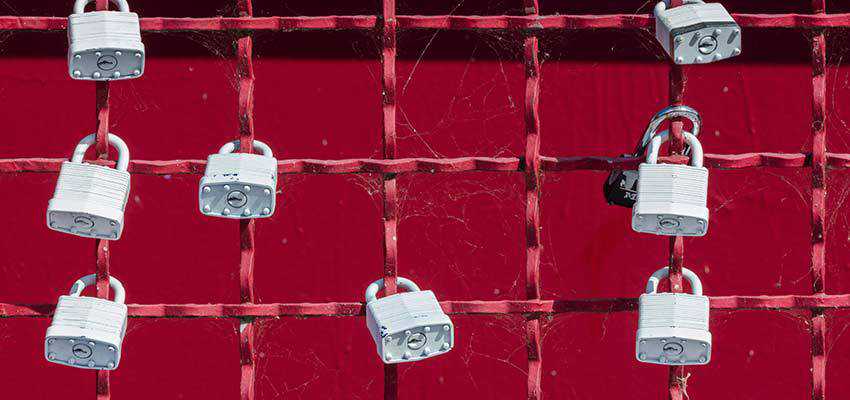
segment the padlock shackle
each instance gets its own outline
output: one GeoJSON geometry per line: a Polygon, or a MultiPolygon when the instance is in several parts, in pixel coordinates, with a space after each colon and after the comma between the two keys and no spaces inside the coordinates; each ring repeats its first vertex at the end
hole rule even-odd
{"type": "MultiPolygon", "coordinates": [[[[129,164],[129,150],[125,142],[119,137],[110,133],[108,136],[108,141],[118,152],[118,158],[115,169],[126,172],[129,164]]],[[[86,152],[92,143],[93,144],[96,140],[96,134],[92,134],[87,136],[78,143],[72,155],[71,162],[82,163],[86,152]]]]}
{"type": "MultiPolygon", "coordinates": [[[[85,12],[85,6],[96,0],[76,0],[74,7],[74,14],[80,14],[85,12]]],[[[118,7],[120,12],[130,12],[130,8],[127,0],[109,0],[118,7]]]]}
{"type": "MultiPolygon", "coordinates": [[[[663,267],[652,274],[647,283],[646,288],[646,294],[655,294],[661,279],[666,279],[669,275],[669,267],[663,267]]],[[[699,277],[692,271],[682,266],[682,276],[689,281],[691,286],[693,295],[701,296],[703,292],[703,288],[699,277]]]]}
{"type": "MultiPolygon", "coordinates": [[[[96,284],[97,274],[90,274],[75,281],[70,290],[69,296],[79,297],[87,286],[96,284]]],[[[116,278],[110,275],[109,280],[109,285],[114,294],[114,302],[121,304],[124,304],[125,298],[125,290],[122,283],[116,278]]]]}
{"type": "MultiPolygon", "coordinates": [[[[690,165],[696,167],[703,167],[703,158],[704,156],[701,144],[694,134],[684,131],[682,133],[685,140],[689,145],[692,150],[692,154],[690,156],[690,165]]],[[[654,136],[647,151],[646,162],[650,164],[657,164],[661,144],[669,138],[669,131],[665,130],[654,136]]]]}
{"type": "Polygon", "coordinates": [[[651,119],[647,127],[641,140],[636,147],[634,155],[639,155],[643,154],[646,148],[650,143],[652,138],[656,136],[656,132],[663,122],[673,118],[688,118],[692,124],[692,134],[698,137],[701,129],[701,118],[698,112],[694,109],[688,106],[682,105],[677,106],[671,106],[664,109],[655,114],[651,119]]]}
{"type": "MultiPolygon", "coordinates": [[[[659,17],[659,14],[664,12],[670,6],[671,0],[663,0],[658,2],[654,8],[654,15],[659,17]]],[[[702,4],[705,2],[702,0],[683,0],[682,5],[695,4],[702,4]]]]}
{"type": "MultiPolygon", "coordinates": [[[[378,279],[372,283],[368,286],[365,292],[365,296],[366,304],[376,300],[377,293],[384,289],[384,279],[378,279]]],[[[409,292],[413,292],[420,291],[420,288],[412,281],[406,278],[401,277],[397,277],[397,286],[405,289],[409,292]]]]}
{"type": "MultiPolygon", "coordinates": [[[[240,141],[233,141],[225,144],[219,149],[218,154],[227,154],[232,153],[240,148],[240,141]]],[[[258,140],[253,140],[253,147],[260,150],[263,156],[269,157],[273,157],[273,153],[270,147],[266,144],[258,140]]]]}

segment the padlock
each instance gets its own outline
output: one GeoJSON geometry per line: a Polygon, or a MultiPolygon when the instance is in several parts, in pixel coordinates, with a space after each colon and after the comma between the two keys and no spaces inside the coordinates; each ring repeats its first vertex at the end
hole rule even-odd
{"type": "MultiPolygon", "coordinates": [[[[639,175],[637,170],[626,170],[614,169],[609,174],[608,178],[603,185],[603,194],[609,205],[617,205],[628,208],[632,208],[637,198],[637,184],[639,175]]],[[[693,123],[693,136],[698,136],[701,128],[701,118],[697,111],[688,106],[680,105],[667,107],[654,115],[651,119],[641,139],[637,144],[632,155],[625,154],[620,157],[637,157],[643,155],[647,146],[659,127],[664,121],[674,118],[687,118],[693,123]]],[[[690,149],[686,147],[685,154],[689,153],[690,149]]]]}
{"type": "Polygon", "coordinates": [[[130,175],[127,171],[130,157],[128,147],[121,138],[112,134],[108,134],[108,142],[119,151],[115,170],[108,167],[83,162],[84,153],[96,139],[96,134],[91,134],[80,141],[76,147],[70,162],[63,162],[61,168],[53,198],[49,201],[47,212],[47,224],[50,229],[80,236],[100,239],[115,240],[120,238],[124,225],[124,212],[130,189],[130,175]]]}
{"type": "Polygon", "coordinates": [[[85,6],[94,0],[76,0],[73,13],[68,20],[68,38],[69,44],[68,59],[69,73],[72,79],[102,81],[138,78],[144,74],[145,54],[145,47],[141,39],[139,18],[136,13],[130,12],[127,0],[110,0],[118,6],[120,11],[103,11],[85,12],[85,6]]]}
{"type": "Polygon", "coordinates": [[[275,202],[277,175],[277,162],[269,146],[255,139],[252,145],[261,151],[263,155],[244,153],[233,153],[239,146],[239,141],[229,142],[222,146],[217,154],[212,154],[208,158],[205,174],[199,184],[199,205],[201,213],[211,216],[237,219],[260,218],[270,217],[275,212],[275,202]]]}
{"type": "Polygon", "coordinates": [[[366,290],[366,318],[367,326],[377,347],[377,352],[384,363],[389,364],[416,361],[446,353],[454,347],[454,327],[450,319],[444,312],[432,291],[421,291],[415,283],[405,278],[397,277],[398,286],[408,291],[377,299],[375,295],[385,287],[383,279],[378,280],[369,285],[366,290]]]}
{"type": "Polygon", "coordinates": [[[663,0],[656,4],[654,11],[656,21],[655,30],[656,39],[662,46],[676,64],[701,64],[714,62],[733,57],[741,54],[741,29],[721,3],[705,3],[701,0],[685,0],[684,5],[668,8],[667,0],[663,0]]]}
{"type": "Polygon", "coordinates": [[[124,287],[118,279],[110,276],[109,284],[114,294],[114,301],[98,298],[81,296],[82,290],[96,282],[96,274],[91,274],[77,280],[72,286],[69,295],[60,296],[50,325],[46,332],[45,345],[45,356],[48,361],[60,364],[79,368],[105,370],[113,370],[117,368],[121,357],[122,342],[125,335],[127,323],[127,307],[124,303],[125,297],[124,287]]]}
{"type": "Polygon", "coordinates": [[[687,131],[683,132],[684,139],[689,144],[692,151],[690,165],[664,164],[657,163],[658,155],[662,142],[668,139],[669,131],[662,131],[651,140],[646,159],[639,167],[637,200],[632,210],[632,227],[634,231],[669,236],[704,236],[707,232],[709,220],[709,212],[707,206],[708,169],[703,167],[703,151],[700,143],[694,135],[687,131]]]}
{"type": "Polygon", "coordinates": [[[696,365],[707,364],[711,357],[712,336],[709,330],[709,297],[702,295],[702,285],[697,275],[687,268],[682,268],[682,276],[689,281],[693,294],[683,293],[658,293],[657,288],[660,280],[669,277],[669,267],[663,267],[651,275],[646,287],[646,292],[639,297],[639,318],[636,339],[636,359],[641,362],[668,365],[696,365]]]}

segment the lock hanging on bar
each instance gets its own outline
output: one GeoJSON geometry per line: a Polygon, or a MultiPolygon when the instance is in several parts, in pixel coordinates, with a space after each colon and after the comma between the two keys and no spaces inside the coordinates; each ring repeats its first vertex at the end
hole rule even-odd
{"type": "Polygon", "coordinates": [[[454,327],[450,319],[444,312],[432,291],[422,291],[414,282],[402,277],[397,277],[397,285],[408,292],[400,293],[377,299],[376,294],[384,288],[384,282],[382,278],[369,285],[366,290],[366,318],[367,326],[377,347],[377,352],[385,364],[390,364],[417,361],[443,354],[451,350],[454,345],[454,327]]]}
{"type": "Polygon", "coordinates": [[[50,325],[46,332],[45,345],[45,358],[50,362],[78,368],[105,370],[115,370],[120,362],[122,344],[127,324],[127,307],[124,303],[125,299],[125,291],[121,282],[113,277],[109,277],[109,284],[114,294],[114,301],[92,297],[81,296],[82,291],[88,286],[96,284],[96,273],[81,278],[72,285],[69,295],[60,296],[50,325]]]}
{"type": "Polygon", "coordinates": [[[73,79],[84,80],[103,81],[139,78],[144,74],[145,54],[145,47],[142,41],[138,14],[131,12],[127,0],[110,0],[119,7],[119,11],[103,11],[85,12],[85,6],[94,0],[76,0],[74,7],[74,13],[68,17],[68,39],[69,43],[68,58],[69,74],[73,79]]]}
{"type": "Polygon", "coordinates": [[[254,139],[253,146],[261,151],[263,155],[244,153],[233,153],[239,146],[239,141],[229,142],[222,146],[217,154],[212,154],[208,158],[205,174],[199,184],[199,205],[201,213],[211,216],[236,219],[263,218],[269,217],[274,213],[277,175],[277,162],[269,145],[254,139]]]}
{"type": "Polygon", "coordinates": [[[96,139],[96,134],[91,134],[80,141],[74,151],[71,161],[62,163],[53,198],[49,202],[47,213],[47,224],[50,229],[79,236],[99,239],[116,240],[120,238],[124,225],[124,212],[130,188],[130,175],[127,171],[130,157],[128,147],[121,138],[112,134],[108,134],[108,142],[119,151],[115,170],[108,167],[83,162],[83,158],[87,150],[96,139]]]}
{"type": "MultiPolygon", "coordinates": [[[[632,209],[637,198],[638,170],[624,170],[616,169],[611,171],[603,185],[603,194],[609,205],[616,205],[632,209]]],[[[689,119],[693,125],[692,132],[694,136],[698,136],[701,128],[701,118],[698,112],[691,107],[680,105],[667,107],[654,115],[647,126],[643,136],[636,146],[633,155],[625,154],[620,157],[639,157],[645,153],[646,147],[662,123],[670,119],[680,117],[689,119]]],[[[685,154],[689,153],[690,149],[686,147],[685,154]]]]}
{"type": "Polygon", "coordinates": [[[668,365],[701,365],[710,362],[712,337],[709,329],[709,297],[702,295],[702,285],[697,275],[687,268],[682,268],[682,276],[689,281],[693,293],[658,293],[657,288],[660,280],[669,277],[669,267],[664,267],[654,272],[647,283],[646,292],[639,297],[639,319],[636,340],[636,359],[641,362],[668,365]]]}
{"type": "Polygon", "coordinates": [[[714,62],[741,55],[741,28],[727,11],[721,3],[705,3],[701,0],[685,0],[683,5],[675,7],[668,8],[668,0],[662,0],[657,3],[654,9],[654,13],[656,21],[655,32],[657,40],[676,64],[701,64],[714,62]]]}
{"type": "Polygon", "coordinates": [[[638,191],[636,204],[632,210],[632,227],[634,231],[667,236],[703,236],[707,233],[709,218],[707,203],[708,171],[703,165],[703,151],[700,143],[692,133],[683,131],[684,140],[689,144],[692,151],[690,165],[666,164],[658,164],[657,160],[662,141],[666,141],[669,135],[669,131],[663,131],[652,138],[648,151],[646,161],[639,166],[638,191]]]}

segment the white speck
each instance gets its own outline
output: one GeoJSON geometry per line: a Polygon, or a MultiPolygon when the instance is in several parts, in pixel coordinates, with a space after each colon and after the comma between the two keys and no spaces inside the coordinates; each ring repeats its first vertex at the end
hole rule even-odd
{"type": "Polygon", "coordinates": [[[173,175],[167,174],[162,177],[166,180],[171,180],[172,176],[173,175]]]}
{"type": "Polygon", "coordinates": [[[748,353],[748,354],[751,358],[754,354],[754,350],[750,350],[748,353]]]}
{"type": "Polygon", "coordinates": [[[721,136],[720,135],[720,131],[719,130],[715,130],[714,135],[717,137],[721,136]]]}
{"type": "Polygon", "coordinates": [[[321,142],[323,146],[327,146],[328,144],[328,143],[327,139],[322,139],[322,142],[321,142]]]}
{"type": "Polygon", "coordinates": [[[710,267],[707,265],[704,266],[704,271],[706,274],[710,273],[710,267]]]}
{"type": "Polygon", "coordinates": [[[193,66],[189,66],[188,69],[189,72],[194,72],[194,68],[193,66]]]}
{"type": "Polygon", "coordinates": [[[141,200],[139,196],[137,195],[134,196],[134,201],[136,204],[140,204],[141,202],[141,200]]]}
{"type": "Polygon", "coordinates": [[[501,293],[500,289],[496,288],[495,290],[494,288],[493,294],[495,295],[499,295],[501,293]]]}
{"type": "Polygon", "coordinates": [[[288,243],[288,239],[287,238],[283,238],[281,241],[282,244],[286,245],[288,243]]]}
{"type": "Polygon", "coordinates": [[[207,101],[208,99],[208,95],[207,93],[203,93],[201,97],[203,101],[207,101]]]}
{"type": "Polygon", "coordinates": [[[396,238],[398,237],[394,236],[392,237],[393,241],[396,241],[398,239],[396,238]]]}
{"type": "Polygon", "coordinates": [[[555,376],[557,375],[557,371],[556,370],[552,370],[550,373],[551,376],[555,376]]]}
{"type": "Polygon", "coordinates": [[[441,385],[442,384],[446,381],[445,380],[443,376],[439,376],[441,377],[438,377],[438,381],[441,385]]]}
{"type": "Polygon", "coordinates": [[[725,93],[728,93],[729,91],[729,90],[728,86],[724,86],[722,90],[724,94],[725,93]]]}

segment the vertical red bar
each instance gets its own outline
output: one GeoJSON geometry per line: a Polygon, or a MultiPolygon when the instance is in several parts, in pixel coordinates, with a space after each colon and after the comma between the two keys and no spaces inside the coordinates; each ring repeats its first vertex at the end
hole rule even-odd
{"type": "MultiPolygon", "coordinates": [[[[95,82],[96,96],[96,135],[95,150],[99,159],[108,159],[109,105],[109,82],[95,82]]],[[[96,285],[98,298],[109,298],[109,241],[105,240],[95,239],[96,270],[97,278],[96,285]]],[[[96,375],[96,400],[109,400],[111,396],[110,390],[109,371],[98,371],[96,375]]],[[[96,10],[108,10],[110,0],[96,0],[96,10]]]]}
{"type": "MultiPolygon", "coordinates": [[[[254,127],[254,119],[253,115],[255,78],[253,67],[253,40],[250,33],[243,33],[237,40],[237,60],[238,100],[239,144],[240,151],[246,153],[253,153],[254,127]]],[[[255,219],[239,220],[240,250],[239,274],[240,278],[240,302],[245,303],[255,303],[254,282],[255,236],[255,219]]],[[[240,363],[241,367],[240,390],[240,400],[251,400],[255,399],[256,355],[254,347],[254,332],[255,328],[253,319],[247,318],[240,322],[240,363]]],[[[238,0],[238,9],[239,17],[251,17],[253,13],[252,0],[238,0]]]]}
{"type": "MultiPolygon", "coordinates": [[[[681,273],[684,261],[684,246],[682,237],[678,236],[669,238],[669,274],[670,288],[672,292],[683,292],[681,273]]],[[[686,79],[683,66],[672,64],[669,74],[669,99],[671,105],[682,105],[683,101],[686,79]]],[[[682,400],[686,393],[686,378],[684,366],[671,366],[669,371],[668,388],[668,397],[672,400],[682,400]]],[[[681,154],[684,147],[683,134],[683,122],[677,118],[670,123],[670,155],[681,154]]],[[[683,0],[670,0],[670,8],[682,6],[683,0]]]]}
{"type": "MultiPolygon", "coordinates": [[[[540,159],[540,129],[539,106],[540,82],[539,44],[536,32],[527,32],[524,42],[525,91],[524,108],[525,146],[524,162],[526,199],[525,215],[526,235],[526,295],[529,300],[540,300],[540,257],[541,251],[540,214],[540,192],[541,188],[540,159]]],[[[540,399],[542,366],[540,324],[539,316],[530,316],[525,324],[528,365],[527,399],[540,399]]],[[[539,16],[539,0],[524,0],[524,14],[531,16],[539,16]]]]}
{"type": "MultiPolygon", "coordinates": [[[[826,43],[824,31],[820,29],[815,31],[812,40],[812,58],[813,116],[812,131],[813,137],[812,160],[812,209],[811,214],[812,236],[811,271],[813,290],[815,294],[825,294],[825,242],[824,221],[826,190],[826,126],[825,122],[826,106],[826,78],[825,74],[826,62],[826,43]]],[[[826,339],[826,321],[823,309],[812,309],[812,400],[821,400],[825,399],[826,339]]],[[[822,15],[826,13],[825,0],[813,0],[812,4],[814,13],[822,15]]]]}
{"type": "MultiPolygon", "coordinates": [[[[382,68],[382,137],[383,155],[385,159],[396,158],[396,75],[397,39],[396,34],[397,28],[395,0],[382,0],[382,28],[381,32],[382,48],[381,58],[382,68]]],[[[385,295],[390,295],[396,293],[397,261],[397,240],[398,198],[396,174],[384,174],[382,189],[383,221],[384,234],[383,243],[384,262],[383,275],[385,286],[385,295]]],[[[395,364],[385,365],[384,372],[384,399],[393,400],[398,398],[398,370],[395,364]]]]}

